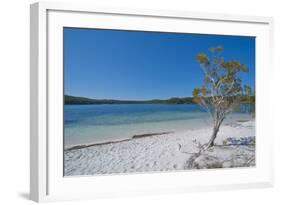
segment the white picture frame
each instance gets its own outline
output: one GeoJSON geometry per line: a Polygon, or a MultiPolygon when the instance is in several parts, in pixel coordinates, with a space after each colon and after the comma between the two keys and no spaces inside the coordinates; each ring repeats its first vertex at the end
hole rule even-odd
{"type": "Polygon", "coordinates": [[[30,198],[38,202],[43,201],[64,200],[137,195],[197,191],[260,187],[268,187],[273,186],[273,134],[270,128],[272,114],[262,107],[270,107],[270,81],[272,77],[273,19],[269,17],[248,16],[190,12],[182,11],[164,11],[117,8],[99,8],[94,5],[82,4],[40,2],[31,5],[30,20],[30,74],[31,80],[30,87],[31,91],[30,102],[31,129],[30,140],[30,198]],[[256,36],[256,87],[257,97],[256,108],[257,112],[256,122],[257,144],[256,150],[257,160],[256,167],[235,169],[186,171],[171,173],[151,173],[119,175],[81,177],[63,177],[62,122],[63,88],[62,49],[62,30],[63,26],[76,27],[122,29],[132,30],[168,31],[213,34],[236,35],[256,36]]]}

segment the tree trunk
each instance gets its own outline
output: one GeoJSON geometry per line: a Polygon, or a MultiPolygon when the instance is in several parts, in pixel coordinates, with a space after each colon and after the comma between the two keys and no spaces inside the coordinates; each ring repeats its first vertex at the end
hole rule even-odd
{"type": "Polygon", "coordinates": [[[214,126],[212,135],[208,143],[207,144],[205,149],[207,149],[213,146],[214,146],[214,142],[216,138],[219,131],[221,125],[224,119],[224,118],[221,119],[217,121],[219,122],[216,122],[214,126]]]}
{"type": "Polygon", "coordinates": [[[217,134],[219,130],[219,129],[216,125],[213,129],[213,132],[211,137],[209,141],[206,146],[206,150],[207,149],[211,147],[214,146],[214,142],[217,136],[217,134]]]}

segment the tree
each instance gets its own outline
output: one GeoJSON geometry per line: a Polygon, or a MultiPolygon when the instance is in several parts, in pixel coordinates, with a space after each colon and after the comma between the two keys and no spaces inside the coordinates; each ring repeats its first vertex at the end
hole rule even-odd
{"type": "Polygon", "coordinates": [[[236,60],[227,61],[226,62],[222,56],[223,51],[223,47],[213,47],[209,49],[210,51],[210,57],[203,53],[198,54],[196,58],[200,65],[204,73],[204,77],[203,84],[201,88],[194,88],[193,92],[194,102],[200,104],[204,110],[208,112],[213,122],[213,129],[212,134],[208,143],[204,146],[206,150],[207,149],[213,146],[221,125],[225,118],[227,114],[231,112],[239,103],[243,94],[243,89],[242,82],[239,75],[242,72],[248,72],[248,67],[236,60]]]}

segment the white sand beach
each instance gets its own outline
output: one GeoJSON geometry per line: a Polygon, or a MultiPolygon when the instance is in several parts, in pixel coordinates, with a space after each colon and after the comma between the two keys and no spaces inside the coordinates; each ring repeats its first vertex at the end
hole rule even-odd
{"type": "Polygon", "coordinates": [[[181,130],[181,131],[157,135],[139,137],[130,139],[124,141],[98,145],[93,145],[85,147],[78,147],[64,150],[64,176],[83,175],[110,174],[140,172],[166,171],[194,169],[215,168],[221,168],[244,167],[255,166],[255,121],[252,119],[245,121],[238,121],[234,123],[226,123],[221,126],[218,136],[215,142],[215,146],[199,155],[195,154],[199,151],[197,144],[199,142],[203,144],[207,142],[212,132],[212,127],[181,130]]]}

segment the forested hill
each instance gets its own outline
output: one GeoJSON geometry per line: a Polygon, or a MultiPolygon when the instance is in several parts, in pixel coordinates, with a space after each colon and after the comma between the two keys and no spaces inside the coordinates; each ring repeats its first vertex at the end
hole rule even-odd
{"type": "MultiPolygon", "coordinates": [[[[64,97],[65,104],[75,105],[76,104],[125,104],[194,104],[193,97],[187,97],[181,98],[175,97],[167,99],[162,100],[158,99],[148,100],[141,101],[141,100],[123,100],[103,99],[94,99],[82,97],[78,97],[66,95],[64,97]]],[[[243,103],[250,104],[254,104],[255,102],[255,96],[243,96],[240,102],[243,104],[243,103]]]]}
{"type": "Polygon", "coordinates": [[[157,99],[141,101],[133,100],[123,100],[103,99],[94,99],[82,97],[78,97],[66,95],[64,97],[65,104],[191,104],[195,103],[192,101],[193,99],[192,97],[178,98],[173,98],[162,100],[157,99]]]}

